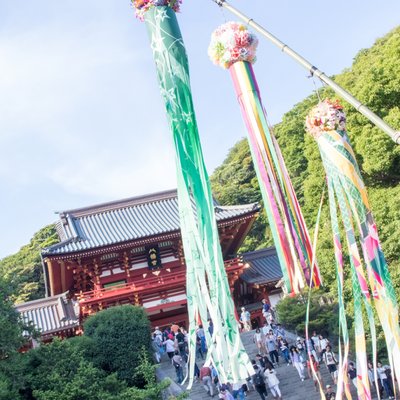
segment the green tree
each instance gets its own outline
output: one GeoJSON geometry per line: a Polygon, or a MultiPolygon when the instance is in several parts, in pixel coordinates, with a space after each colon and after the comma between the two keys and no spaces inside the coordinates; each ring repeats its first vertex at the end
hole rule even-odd
{"type": "Polygon", "coordinates": [[[117,374],[107,374],[85,358],[85,349],[91,342],[85,338],[77,338],[68,340],[55,339],[52,343],[43,345],[37,349],[31,350],[25,356],[25,367],[26,381],[22,393],[24,398],[35,400],[118,400],[122,398],[127,388],[126,383],[117,379],[117,374]]]}
{"type": "Polygon", "coordinates": [[[5,280],[0,275],[0,325],[1,329],[0,340],[0,361],[10,358],[26,341],[23,336],[23,332],[27,331],[28,334],[33,333],[33,328],[30,326],[26,326],[21,319],[19,313],[14,309],[12,301],[12,294],[11,289],[5,280]]]}
{"type": "MultiPolygon", "coordinates": [[[[310,334],[314,330],[322,334],[331,338],[337,337],[338,333],[338,319],[337,315],[338,305],[332,296],[322,290],[313,290],[311,296],[309,318],[309,330],[310,334]]],[[[305,329],[305,321],[308,296],[307,290],[305,292],[293,297],[286,297],[277,304],[278,319],[284,326],[300,335],[304,335],[305,329]]]]}
{"type": "Polygon", "coordinates": [[[151,341],[151,335],[150,324],[146,313],[143,308],[130,305],[124,305],[110,308],[97,313],[87,319],[84,325],[84,334],[93,340],[93,351],[92,358],[95,365],[108,373],[116,372],[119,378],[127,381],[130,385],[135,384],[139,387],[143,387],[144,383],[135,373],[136,367],[141,363],[140,354],[140,350],[143,346],[150,353],[151,341]]]}
{"type": "Polygon", "coordinates": [[[16,254],[3,258],[0,262],[0,274],[12,289],[14,301],[19,303],[44,297],[44,283],[41,257],[40,253],[42,249],[51,245],[59,241],[57,233],[54,225],[49,225],[42,229],[34,235],[29,244],[22,247],[16,254]]]}

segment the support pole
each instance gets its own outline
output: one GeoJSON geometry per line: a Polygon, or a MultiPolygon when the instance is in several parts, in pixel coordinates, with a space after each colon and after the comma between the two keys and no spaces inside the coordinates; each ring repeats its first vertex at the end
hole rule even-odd
{"type": "Polygon", "coordinates": [[[251,18],[248,17],[232,6],[224,0],[212,0],[218,5],[225,8],[244,21],[260,33],[279,48],[283,52],[287,54],[301,65],[313,75],[318,77],[323,82],[354,107],[358,111],[374,124],[385,132],[395,143],[400,144],[400,131],[396,131],[383,120],[343,88],[332,80],[316,67],[291,48],[265,29],[251,18]]]}

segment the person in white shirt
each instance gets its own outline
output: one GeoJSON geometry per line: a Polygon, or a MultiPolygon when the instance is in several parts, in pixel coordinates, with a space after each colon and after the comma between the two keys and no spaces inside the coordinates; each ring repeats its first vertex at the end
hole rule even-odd
{"type": "Polygon", "coordinates": [[[257,328],[253,338],[254,343],[257,345],[259,352],[264,353],[265,353],[264,336],[260,330],[261,329],[257,328]]]}
{"type": "Polygon", "coordinates": [[[338,373],[337,368],[336,366],[338,362],[335,355],[332,350],[330,346],[331,345],[326,345],[326,350],[323,356],[324,357],[324,361],[330,373],[334,383],[335,384],[337,383],[337,379],[338,373]]]}
{"type": "Polygon", "coordinates": [[[267,367],[264,372],[264,376],[274,398],[276,398],[279,400],[281,399],[281,392],[279,386],[280,381],[279,380],[274,369],[270,367],[267,367]]]}
{"type": "Polygon", "coordinates": [[[311,339],[313,342],[315,350],[319,353],[321,352],[320,343],[319,337],[318,336],[316,332],[317,331],[313,331],[313,333],[311,339]]]}
{"type": "Polygon", "coordinates": [[[243,330],[246,331],[246,332],[251,330],[251,320],[250,322],[251,317],[249,312],[244,308],[246,307],[242,307],[241,310],[242,310],[240,318],[240,320],[243,326],[243,330]]]}
{"type": "Polygon", "coordinates": [[[263,326],[262,329],[262,333],[264,336],[265,337],[267,336],[270,330],[270,327],[266,321],[265,321],[263,326]]]}
{"type": "Polygon", "coordinates": [[[329,340],[326,338],[325,338],[321,335],[319,335],[319,343],[321,352],[323,352],[329,344],[329,340]]]}
{"type": "Polygon", "coordinates": [[[377,364],[377,369],[378,377],[389,399],[394,399],[394,396],[389,383],[388,377],[386,372],[386,368],[379,362],[377,364]]]}
{"type": "Polygon", "coordinates": [[[175,349],[176,351],[175,345],[174,338],[172,334],[170,334],[167,340],[163,342],[166,346],[166,351],[168,355],[169,358],[172,359],[174,355],[175,349]]]}

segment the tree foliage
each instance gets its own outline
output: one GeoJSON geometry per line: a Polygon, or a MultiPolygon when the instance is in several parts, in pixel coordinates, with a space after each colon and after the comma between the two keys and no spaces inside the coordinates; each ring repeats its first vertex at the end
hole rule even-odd
{"type": "Polygon", "coordinates": [[[62,340],[56,339],[48,344],[42,344],[39,348],[23,353],[14,352],[12,357],[0,360],[0,400],[141,400],[157,400],[162,398],[162,391],[170,385],[169,379],[160,382],[156,382],[155,371],[156,367],[153,363],[146,346],[140,347],[140,341],[135,334],[135,327],[138,326],[138,331],[143,337],[150,338],[149,324],[147,319],[147,331],[143,329],[146,325],[143,319],[143,310],[137,307],[115,307],[97,314],[106,317],[96,319],[89,324],[91,335],[62,340]],[[112,348],[102,353],[98,346],[110,344],[112,348]],[[97,365],[103,360],[101,356],[108,356],[108,364],[97,365]],[[110,335],[108,342],[104,340],[103,334],[110,335]],[[130,331],[125,331],[121,327],[126,325],[130,331]],[[125,374],[132,379],[119,378],[125,374]],[[122,329],[122,335],[116,334],[118,329],[122,329]],[[140,382],[140,386],[134,386],[134,382],[140,382]],[[134,364],[129,359],[137,360],[134,364]],[[116,370],[111,371],[110,365],[116,370]],[[109,317],[115,311],[115,316],[109,317]]]}
{"type": "Polygon", "coordinates": [[[34,329],[29,326],[25,326],[18,313],[13,306],[12,299],[12,290],[0,275],[0,328],[1,326],[0,335],[0,361],[10,359],[24,343],[23,331],[26,330],[32,331],[34,329]]]}
{"type": "Polygon", "coordinates": [[[92,359],[95,365],[108,373],[114,372],[117,373],[119,378],[125,380],[130,384],[135,384],[140,387],[144,384],[135,372],[137,367],[141,361],[139,350],[143,347],[146,351],[150,351],[151,341],[151,335],[150,324],[146,313],[143,308],[130,305],[124,305],[110,308],[102,311],[88,318],[84,324],[84,329],[85,335],[91,339],[93,343],[92,350],[92,359]]]}
{"type": "MultiPolygon", "coordinates": [[[[326,293],[322,290],[313,290],[311,296],[309,318],[309,332],[316,331],[326,336],[334,337],[338,335],[338,323],[337,312],[338,306],[333,296],[326,293]]],[[[293,297],[286,297],[280,301],[277,305],[278,320],[286,327],[290,330],[304,336],[306,313],[306,306],[308,298],[308,293],[303,293],[293,297]]]]}
{"type": "Polygon", "coordinates": [[[40,253],[42,249],[51,245],[59,241],[54,225],[50,225],[45,227],[35,234],[28,245],[23,246],[16,254],[3,258],[0,262],[0,274],[12,289],[15,303],[19,303],[44,297],[44,282],[41,258],[40,253]]]}

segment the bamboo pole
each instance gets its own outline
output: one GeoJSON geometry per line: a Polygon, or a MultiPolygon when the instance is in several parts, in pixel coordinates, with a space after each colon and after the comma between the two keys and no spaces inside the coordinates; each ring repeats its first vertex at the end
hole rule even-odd
{"type": "Polygon", "coordinates": [[[323,82],[354,107],[358,111],[374,124],[385,132],[395,143],[400,144],[400,131],[396,131],[366,106],[330,78],[325,74],[295,51],[257,23],[253,19],[248,17],[224,0],[211,0],[218,5],[225,8],[244,21],[260,33],[279,48],[280,50],[288,55],[309,71],[312,75],[316,76],[323,82]]]}

